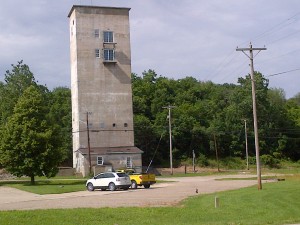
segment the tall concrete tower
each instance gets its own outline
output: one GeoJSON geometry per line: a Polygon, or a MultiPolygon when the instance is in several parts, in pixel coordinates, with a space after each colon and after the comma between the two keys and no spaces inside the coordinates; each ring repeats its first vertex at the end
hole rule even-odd
{"type": "Polygon", "coordinates": [[[124,161],[127,166],[135,164],[141,167],[141,150],[134,147],[133,113],[132,108],[131,69],[130,35],[129,22],[129,8],[100,7],[96,6],[82,6],[74,5],[69,13],[70,33],[71,82],[72,104],[73,151],[73,167],[86,176],[88,167],[100,166],[110,165],[114,168],[124,166],[124,161]],[[133,154],[133,158],[127,159],[129,154],[133,154]],[[126,158],[121,153],[128,154],[126,158]]]}

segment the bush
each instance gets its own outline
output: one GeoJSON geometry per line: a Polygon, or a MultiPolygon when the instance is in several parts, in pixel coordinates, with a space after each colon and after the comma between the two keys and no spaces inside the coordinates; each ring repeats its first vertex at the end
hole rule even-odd
{"type": "Polygon", "coordinates": [[[221,163],[222,167],[223,167],[227,169],[244,169],[246,165],[244,160],[240,159],[242,158],[232,157],[228,157],[226,158],[221,160],[221,163]]]}
{"type": "Polygon", "coordinates": [[[274,157],[270,155],[262,155],[260,158],[262,164],[271,168],[279,168],[280,166],[280,160],[279,160],[274,157]]]}
{"type": "Polygon", "coordinates": [[[208,160],[206,156],[202,154],[198,154],[200,155],[196,158],[196,165],[200,166],[201,167],[207,167],[209,164],[208,160]]]}

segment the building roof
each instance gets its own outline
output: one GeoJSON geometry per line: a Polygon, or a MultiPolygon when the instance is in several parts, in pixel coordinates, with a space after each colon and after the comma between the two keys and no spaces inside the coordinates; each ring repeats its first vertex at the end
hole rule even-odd
{"type": "Polygon", "coordinates": [[[96,6],[79,5],[73,5],[68,15],[68,17],[70,17],[72,13],[75,9],[75,8],[80,9],[82,9],[86,11],[86,10],[89,11],[94,10],[98,11],[101,10],[101,11],[105,10],[111,12],[113,10],[126,10],[128,11],[132,8],[120,7],[112,7],[96,6]]]}
{"type": "MultiPolygon", "coordinates": [[[[119,154],[142,154],[143,152],[143,151],[136,147],[132,146],[128,147],[129,146],[125,146],[121,147],[91,147],[90,150],[90,154],[95,155],[100,155],[119,154]]],[[[76,151],[80,153],[83,155],[87,155],[88,153],[88,148],[81,148],[76,151]]]]}

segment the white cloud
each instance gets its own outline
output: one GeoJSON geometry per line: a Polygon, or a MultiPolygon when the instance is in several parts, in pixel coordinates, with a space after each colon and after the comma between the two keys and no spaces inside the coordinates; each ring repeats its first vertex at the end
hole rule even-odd
{"type": "MultiPolygon", "coordinates": [[[[265,75],[299,68],[300,45],[299,40],[300,14],[288,19],[299,12],[300,4],[299,0],[261,0],[248,1],[244,0],[212,0],[208,1],[180,0],[132,0],[128,1],[118,0],[54,0],[50,1],[42,0],[10,0],[1,3],[0,14],[0,62],[0,79],[11,65],[22,59],[28,64],[34,73],[37,80],[51,88],[59,86],[69,86],[70,81],[69,50],[69,31],[67,15],[73,4],[77,4],[124,7],[130,7],[132,62],[133,72],[140,74],[145,70],[154,69],[158,74],[174,78],[181,78],[187,76],[193,76],[201,80],[211,80],[218,83],[236,83],[237,78],[249,73],[249,62],[245,55],[235,51],[236,46],[247,47],[251,40],[256,48],[266,46],[268,51],[262,51],[255,59],[255,68],[265,75]]],[[[270,77],[270,86],[275,87],[281,87],[286,91],[287,97],[291,97],[300,91],[296,81],[299,76],[299,71],[279,76],[270,77]]]]}

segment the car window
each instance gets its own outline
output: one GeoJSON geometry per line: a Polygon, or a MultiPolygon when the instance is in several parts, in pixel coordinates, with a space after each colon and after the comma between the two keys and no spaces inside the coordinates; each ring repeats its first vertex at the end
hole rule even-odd
{"type": "Polygon", "coordinates": [[[116,174],[120,177],[127,177],[128,175],[124,173],[118,173],[116,174]]]}
{"type": "Polygon", "coordinates": [[[113,173],[105,173],[105,177],[108,178],[114,178],[115,177],[113,173]]]}
{"type": "Polygon", "coordinates": [[[102,173],[97,175],[96,174],[95,179],[104,178],[104,174],[102,173]]]}

